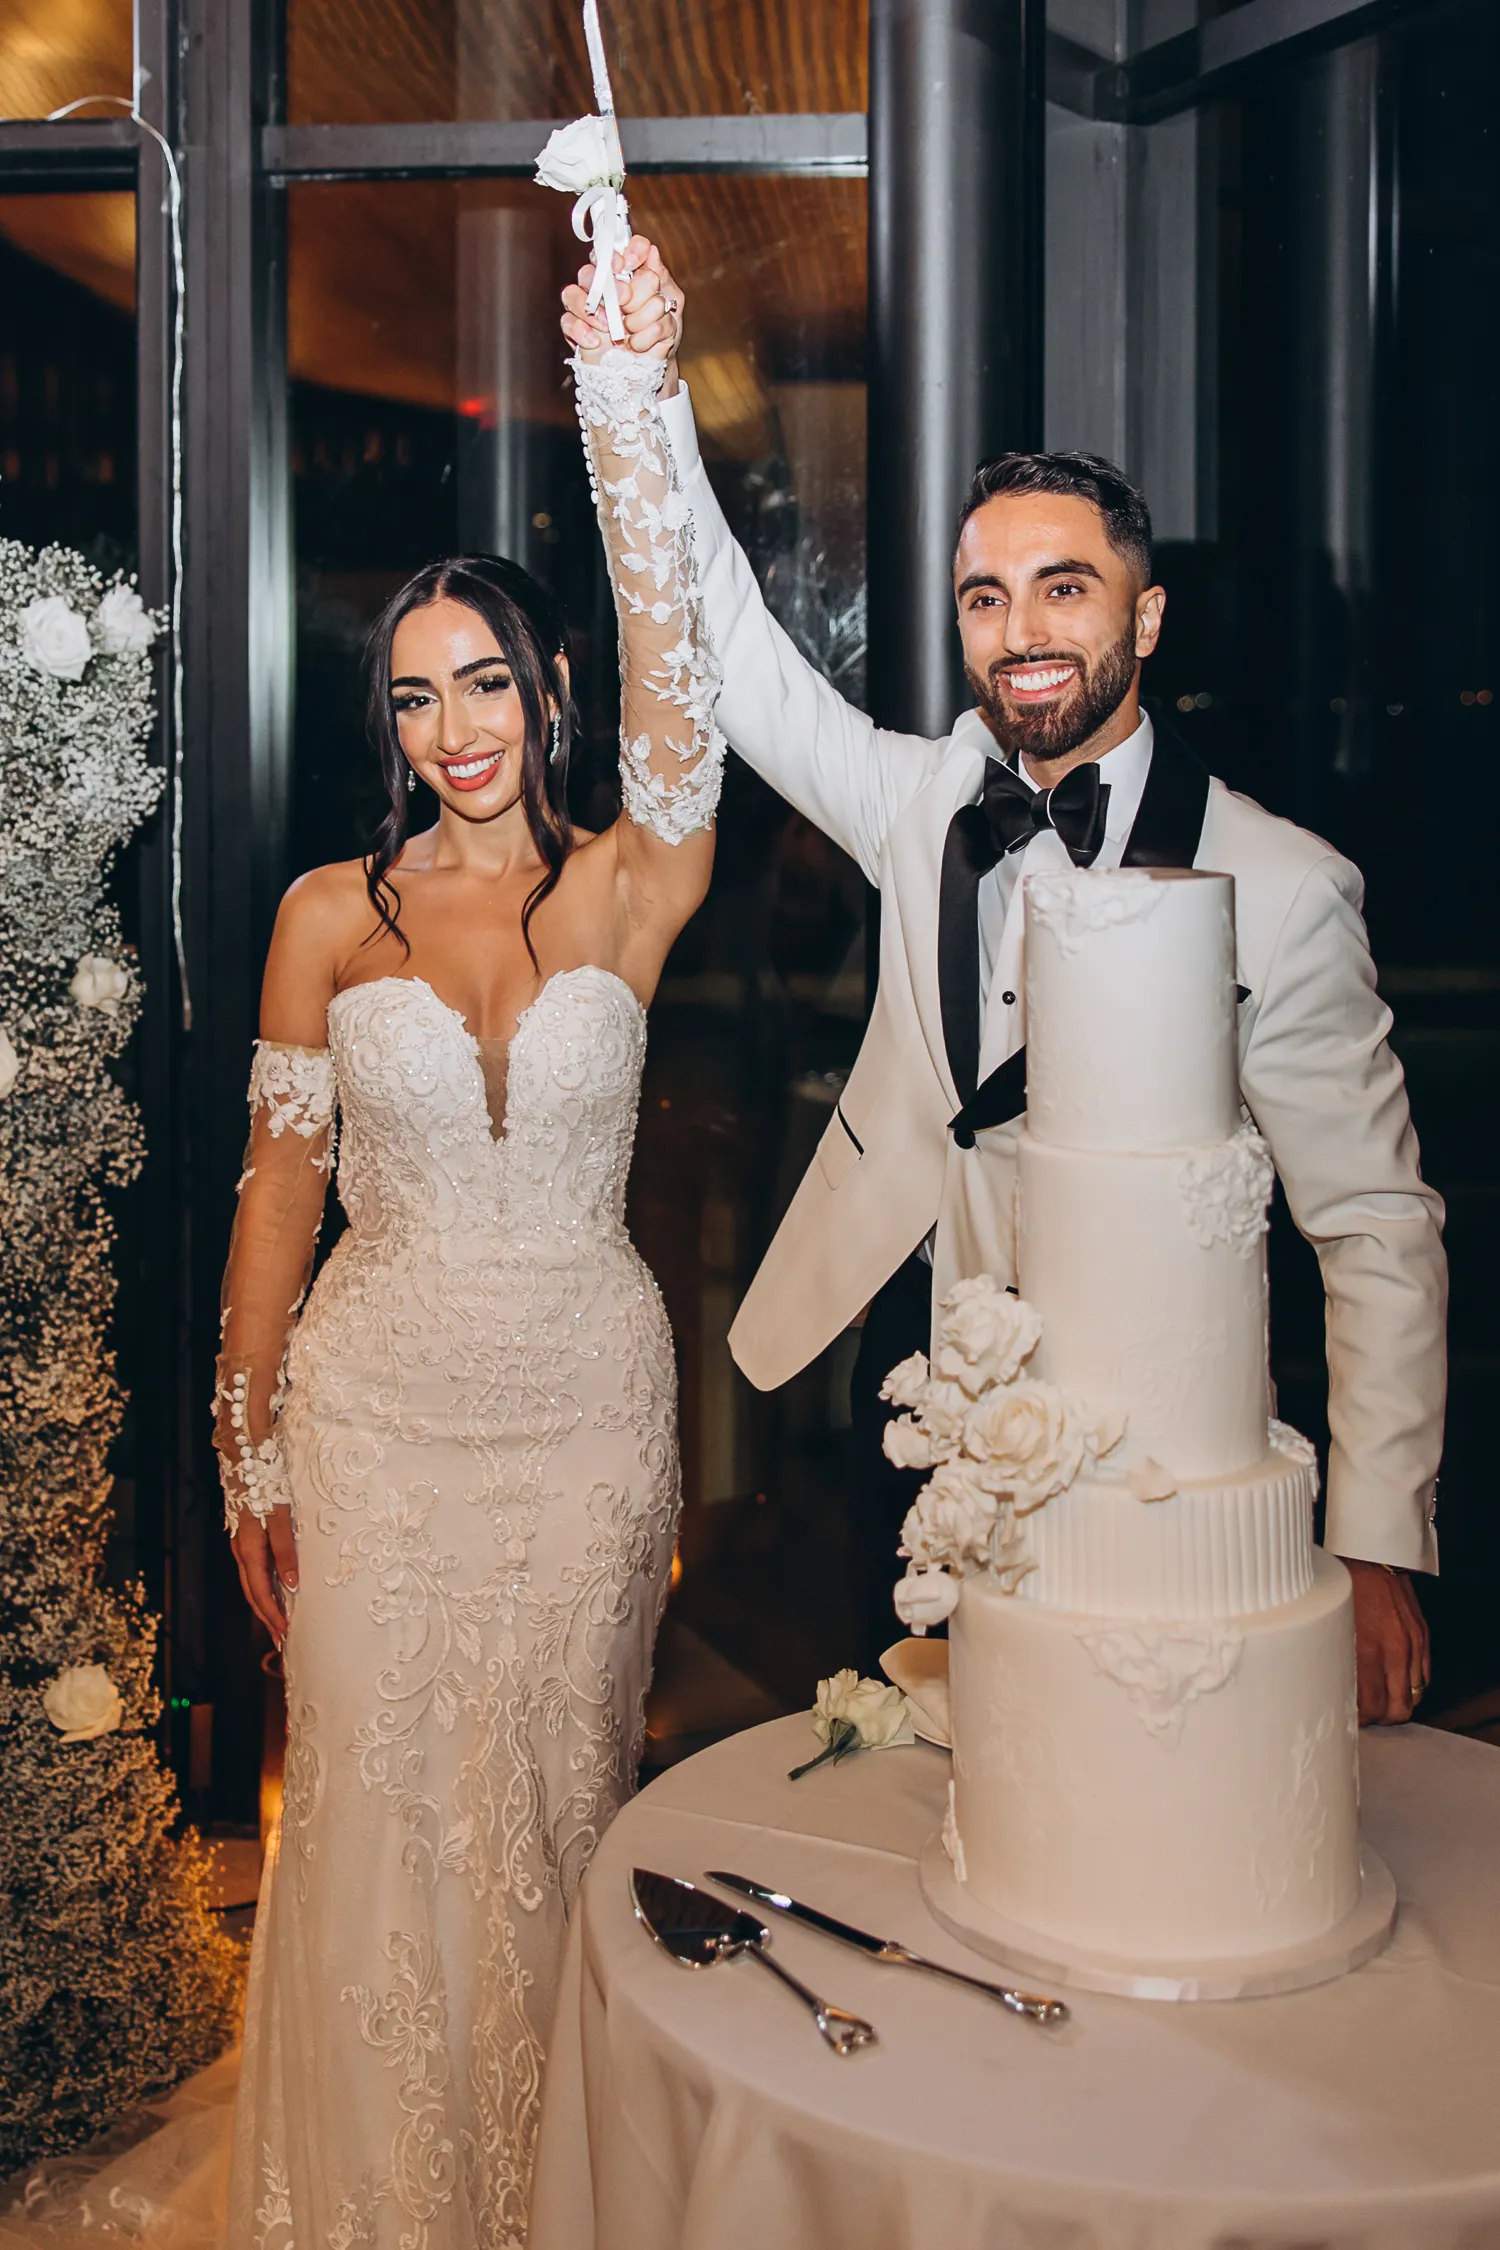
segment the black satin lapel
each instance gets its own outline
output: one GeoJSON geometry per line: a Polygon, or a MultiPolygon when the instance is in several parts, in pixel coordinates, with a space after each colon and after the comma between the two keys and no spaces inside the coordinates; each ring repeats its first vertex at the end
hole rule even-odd
{"type": "Polygon", "coordinates": [[[977,1131],[1009,1122],[1026,1110],[1026,1050],[1024,1045],[988,1076],[973,1096],[949,1123],[959,1147],[973,1148],[977,1131]]]}
{"type": "Polygon", "coordinates": [[[1206,815],[1210,777],[1207,769],[1161,718],[1153,712],[1153,750],[1140,805],[1122,856],[1123,867],[1191,868],[1195,861],[1206,815]]]}
{"type": "Polygon", "coordinates": [[[993,863],[982,807],[964,806],[955,814],[946,833],[941,872],[938,923],[938,968],[941,1021],[950,1070],[961,1101],[967,1104],[977,1088],[981,1032],[978,897],[979,876],[993,863]]]}

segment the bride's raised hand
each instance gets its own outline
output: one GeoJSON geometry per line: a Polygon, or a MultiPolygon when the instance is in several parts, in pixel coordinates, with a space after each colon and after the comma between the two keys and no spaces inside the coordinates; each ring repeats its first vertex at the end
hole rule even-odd
{"type": "MultiPolygon", "coordinates": [[[[616,259],[619,298],[628,345],[634,351],[667,363],[660,396],[671,397],[678,386],[677,357],[683,335],[684,293],[667,270],[658,247],[647,238],[636,234],[616,259]]],[[[566,340],[587,360],[596,359],[611,343],[602,309],[590,316],[586,301],[596,272],[591,262],[581,269],[577,281],[563,290],[562,332],[566,340]]]]}

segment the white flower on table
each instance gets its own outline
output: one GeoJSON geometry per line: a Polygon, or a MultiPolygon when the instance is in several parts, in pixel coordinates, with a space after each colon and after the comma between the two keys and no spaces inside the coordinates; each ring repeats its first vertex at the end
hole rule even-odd
{"type": "Polygon", "coordinates": [[[70,993],[79,1006],[98,1010],[107,1014],[115,1014],[129,991],[129,977],[121,964],[104,955],[85,955],[79,961],[70,985],[70,993]]]}
{"type": "Polygon", "coordinates": [[[818,1683],[812,1719],[813,1732],[825,1746],[818,1756],[793,1770],[788,1778],[797,1778],[826,1762],[835,1762],[861,1749],[879,1749],[913,1744],[916,1738],[906,1700],[895,1686],[860,1676],[851,1668],[847,1668],[818,1683]]]}
{"type": "Polygon", "coordinates": [[[993,1385],[1012,1383],[1041,1338],[1042,1322],[1032,1305],[1002,1289],[988,1274],[959,1281],[940,1301],[936,1373],[959,1383],[971,1398],[993,1385]]]}
{"type": "Polygon", "coordinates": [[[156,635],[157,627],[134,587],[118,584],[106,592],[95,615],[94,632],[101,650],[108,655],[145,655],[156,635]]]}
{"type": "Polygon", "coordinates": [[[20,1074],[21,1064],[20,1056],[7,1031],[0,1027],[0,1099],[7,1097],[13,1089],[20,1074]]]}
{"type": "Polygon", "coordinates": [[[43,1693],[44,1714],[61,1735],[64,1744],[94,1740],[121,1727],[124,1711],[122,1699],[106,1668],[97,1664],[75,1664],[62,1670],[43,1693]]]}
{"type": "Polygon", "coordinates": [[[578,194],[592,186],[609,185],[619,188],[624,178],[617,132],[600,117],[592,114],[553,130],[537,161],[536,184],[566,193],[578,194]]]}
{"type": "Polygon", "coordinates": [[[83,617],[60,594],[34,598],[19,613],[19,643],[22,656],[31,667],[59,680],[76,681],[82,677],[94,653],[88,626],[83,617]]]}

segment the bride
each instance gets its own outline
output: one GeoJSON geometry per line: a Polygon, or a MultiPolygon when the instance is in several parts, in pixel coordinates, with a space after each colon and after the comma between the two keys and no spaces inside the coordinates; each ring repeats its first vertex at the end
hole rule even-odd
{"type": "Polygon", "coordinates": [[[390,600],[370,638],[370,717],[391,804],[370,859],[315,869],[284,898],[270,948],[250,1090],[250,1143],[225,1283],[216,1431],[237,1563],[247,1596],[283,1651],[290,1729],[278,1861],[268,1870],[252,1957],[228,2238],[234,2250],[503,2250],[523,2243],[542,2067],[566,1912],[598,1838],[631,1789],[679,1499],[674,1358],[660,1296],[622,1224],[649,1004],[672,942],[706,893],[722,758],[687,525],[654,401],[675,316],[659,296],[632,315],[633,349],[574,363],[577,397],[621,624],[623,817],[599,835],[571,828],[564,798],[573,723],[565,629],[549,595],[517,565],[483,555],[429,565],[390,600]],[[301,1306],[336,1150],[348,1228],[301,1306]],[[411,837],[406,812],[418,776],[437,794],[437,823],[411,837]]]}

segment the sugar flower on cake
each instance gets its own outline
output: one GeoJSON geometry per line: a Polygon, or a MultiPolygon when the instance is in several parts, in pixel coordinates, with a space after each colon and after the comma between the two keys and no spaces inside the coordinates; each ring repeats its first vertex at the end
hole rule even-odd
{"type": "Polygon", "coordinates": [[[970,1397],[976,1397],[991,1385],[1012,1383],[1040,1340],[1042,1323],[1034,1308],[1002,1288],[987,1274],[959,1281],[940,1301],[937,1333],[936,1373],[960,1384],[970,1397]]]}
{"type": "Polygon", "coordinates": [[[978,1567],[988,1559],[992,1532],[998,1512],[998,1499],[980,1480],[975,1463],[955,1459],[938,1466],[909,1511],[902,1529],[902,1548],[921,1568],[943,1564],[978,1567]]]}
{"type": "Polygon", "coordinates": [[[122,1699],[106,1668],[97,1664],[75,1664],[61,1671],[44,1692],[42,1700],[46,1715],[66,1744],[94,1740],[121,1727],[124,1711],[122,1699]]]}
{"type": "Polygon", "coordinates": [[[92,658],[93,646],[86,621],[61,594],[36,597],[20,610],[18,620],[20,655],[30,667],[60,680],[79,681],[92,658]]]}

